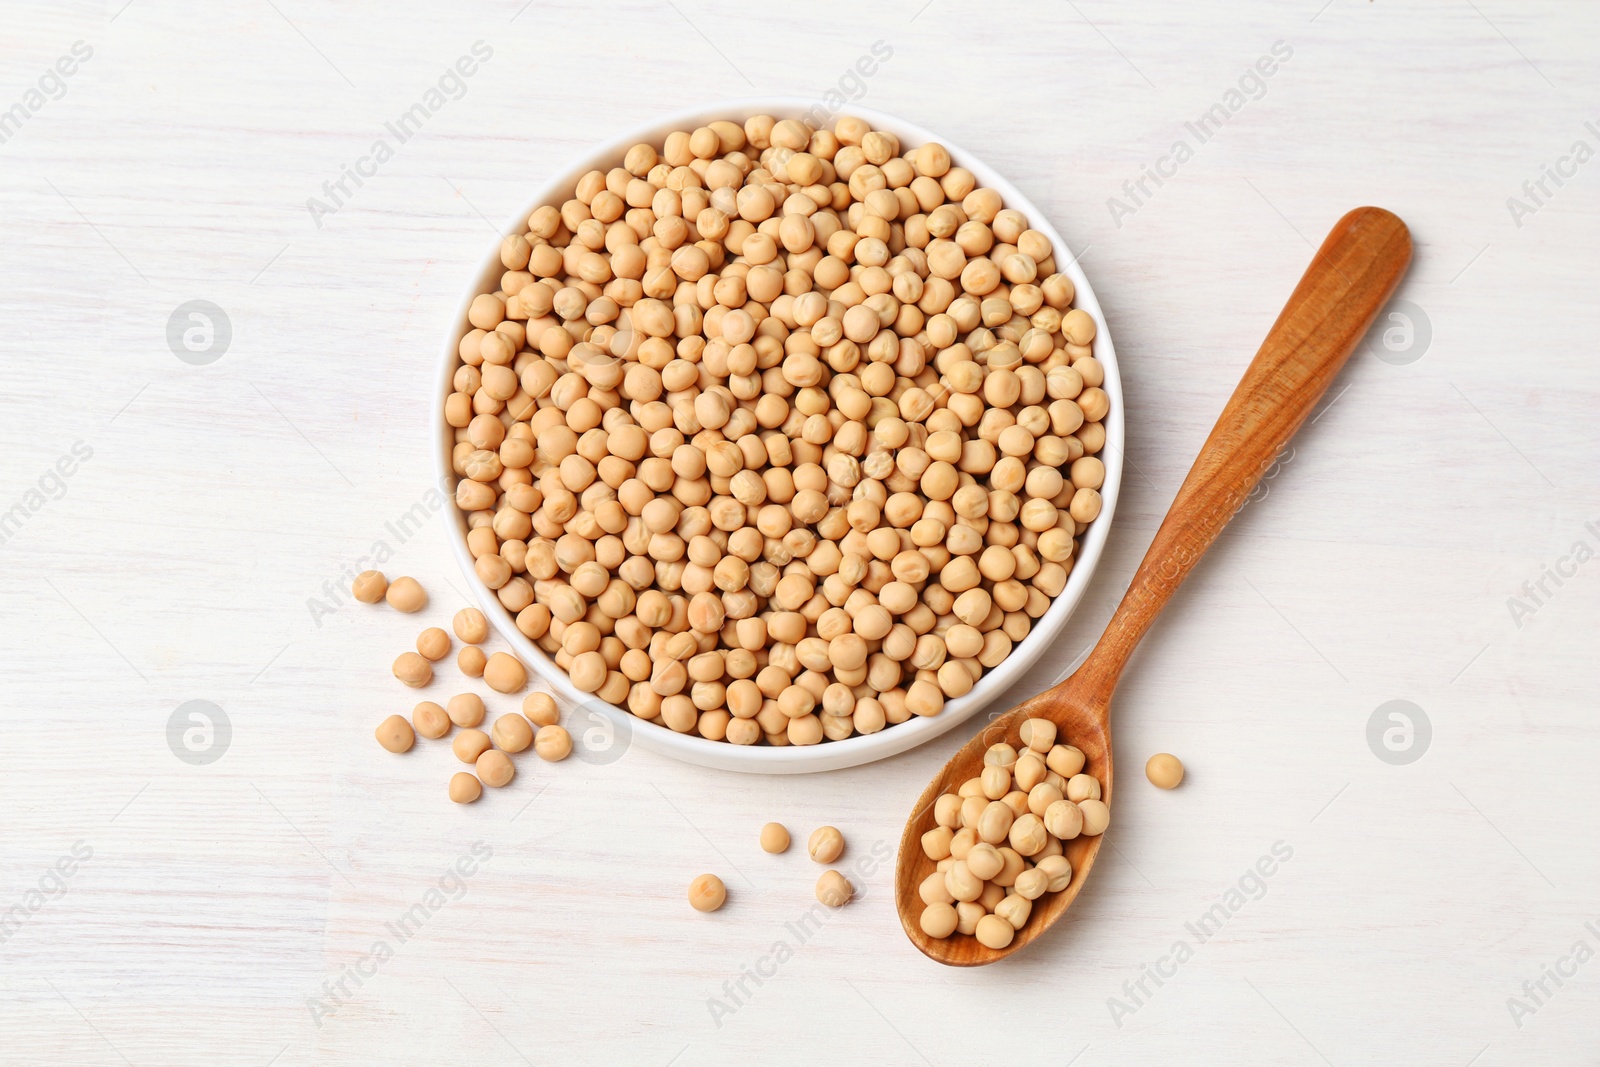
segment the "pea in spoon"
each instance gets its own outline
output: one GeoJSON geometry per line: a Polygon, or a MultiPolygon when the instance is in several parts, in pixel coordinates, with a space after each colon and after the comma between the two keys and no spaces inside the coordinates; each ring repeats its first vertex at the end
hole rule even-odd
{"type": "Polygon", "coordinates": [[[1164,605],[1235,513],[1315,405],[1395,289],[1410,262],[1413,243],[1401,219],[1378,207],[1361,207],[1341,217],[1317,253],[1223,411],[1179,491],[1101,639],[1077,671],[1057,685],[999,717],[957,752],[921,795],[901,838],[896,871],[896,903],[901,923],[912,943],[932,960],[952,966],[977,966],[995,962],[1033,942],[1061,917],[1079,893],[1094,864],[1102,836],[1078,837],[1063,845],[1074,874],[1068,887],[1035,900],[1031,915],[1005,949],[990,949],[968,934],[937,940],[921,930],[919,885],[936,867],[921,849],[921,834],[934,827],[934,801],[981,773],[986,748],[1002,740],[1015,744],[1022,719],[1038,717],[1054,722],[1060,739],[1084,751],[1087,771],[1101,780],[1104,800],[1110,804],[1113,779],[1109,717],[1111,697],[1124,666],[1164,605]]]}

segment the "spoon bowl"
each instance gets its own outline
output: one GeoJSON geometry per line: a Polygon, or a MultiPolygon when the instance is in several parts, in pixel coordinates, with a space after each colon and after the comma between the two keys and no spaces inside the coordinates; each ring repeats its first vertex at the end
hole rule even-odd
{"type": "Polygon", "coordinates": [[[1063,853],[1073,868],[1072,880],[1063,891],[1047,894],[1035,901],[1029,918],[1005,950],[991,950],[971,936],[956,935],[943,939],[932,938],[918,924],[922,905],[917,889],[936,866],[921,849],[921,835],[935,826],[934,805],[941,794],[956,791],[963,782],[981,773],[987,748],[1002,741],[1016,744],[1020,725],[1025,718],[1045,718],[1056,724],[1059,739],[1080,749],[1085,755],[1084,771],[1101,781],[1102,800],[1110,806],[1113,793],[1113,771],[1108,703],[1093,704],[1094,694],[1073,687],[1074,680],[1083,686],[1081,669],[1059,685],[999,716],[958,752],[923,792],[901,838],[896,876],[897,901],[905,932],[918,949],[937,962],[953,966],[979,966],[1021,949],[1047,930],[1076,897],[1095,861],[1104,835],[1080,836],[1063,843],[1063,853]]]}
{"type": "Polygon", "coordinates": [[[1063,852],[1072,867],[1071,881],[1062,891],[1041,896],[1007,948],[990,949],[968,934],[937,939],[922,931],[920,885],[937,865],[924,854],[920,837],[935,825],[935,801],[981,773],[986,749],[1002,740],[1015,744],[1024,718],[1044,718],[1056,724],[1058,741],[1078,747],[1085,754],[1085,771],[1100,780],[1104,802],[1111,804],[1113,775],[1109,713],[1116,684],[1133,651],[1171,596],[1243,503],[1318,401],[1397,286],[1411,258],[1412,242],[1403,221],[1383,209],[1363,206],[1342,217],[1323,243],[1224,409],[1180,489],[1104,634],[1081,666],[1065,680],[1001,716],[959,750],[922,793],[901,837],[896,874],[896,904],[903,928],[914,945],[931,959],[954,967],[993,963],[1037,940],[1071,905],[1086,882],[1104,836],[1079,836],[1063,843],[1063,852]]]}

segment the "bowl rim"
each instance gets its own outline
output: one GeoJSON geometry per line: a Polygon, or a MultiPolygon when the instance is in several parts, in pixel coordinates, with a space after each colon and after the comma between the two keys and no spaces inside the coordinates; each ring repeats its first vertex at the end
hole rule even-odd
{"type": "MultiPolygon", "coordinates": [[[[1044,657],[1079,604],[1099,564],[1111,529],[1123,473],[1124,402],[1114,345],[1101,307],[1075,256],[1062,260],[1071,250],[1044,212],[1005,178],[965,148],[915,123],[875,109],[846,106],[833,111],[814,99],[762,95],[715,101],[647,120],[579,154],[540,185],[503,229],[503,235],[523,231],[528,217],[538,206],[566,197],[571,186],[588,170],[616,165],[630,146],[642,142],[658,143],[670,131],[694,128],[717,119],[743,120],[760,113],[788,119],[825,110],[828,124],[844,115],[863,118],[875,128],[894,133],[905,147],[938,140],[949,151],[953,164],[968,168],[981,184],[999,192],[1007,206],[1022,211],[1057,251],[1057,270],[1073,280],[1076,290],[1073,306],[1092,314],[1098,327],[1091,350],[1106,372],[1103,387],[1110,401],[1102,459],[1105,466],[1101,512],[1082,536],[1066,586],[1004,662],[986,672],[966,695],[948,701],[938,716],[913,718],[875,733],[809,746],[736,745],[678,733],[656,723],[638,723],[633,713],[575,689],[562,669],[516,627],[514,617],[477,576],[467,544],[465,515],[454,502],[455,475],[450,462],[455,430],[444,422],[444,401],[452,390],[460,337],[470,330],[466,313],[475,295],[496,289],[502,270],[498,240],[466,286],[444,338],[431,421],[436,483],[448,498],[445,519],[448,542],[474,597],[501,636],[550,689],[585,716],[599,716],[610,735],[609,753],[621,737],[623,749],[591,761],[604,764],[621,755],[631,738],[646,747],[699,766],[750,773],[811,773],[851,767],[895,756],[937,738],[975,716],[1044,657]]],[[[583,746],[575,744],[575,755],[583,758],[583,746]]]]}

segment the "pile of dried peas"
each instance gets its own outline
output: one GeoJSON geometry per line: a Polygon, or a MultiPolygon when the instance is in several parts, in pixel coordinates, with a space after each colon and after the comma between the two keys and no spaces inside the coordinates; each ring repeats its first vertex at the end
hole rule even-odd
{"type": "Polygon", "coordinates": [[[940,940],[956,934],[972,935],[989,949],[1004,949],[1030,917],[1033,900],[1067,888],[1074,872],[1061,847],[1065,840],[1104,833],[1110,819],[1098,778],[1083,772],[1086,756],[1073,745],[1057,743],[1055,724],[1045,719],[1027,719],[1020,728],[1021,749],[1000,741],[986,750],[983,772],[935,801],[935,827],[922,835],[923,853],[937,865],[918,887],[924,908],[918,921],[923,932],[940,940]]]}
{"type": "MultiPolygon", "coordinates": [[[[441,739],[460,726],[450,745],[458,760],[473,767],[474,772],[460,771],[452,776],[447,790],[451,800],[469,804],[480,798],[483,786],[506,787],[516,776],[511,756],[531,747],[542,760],[554,762],[567,758],[573,748],[570,735],[560,724],[555,700],[547,693],[531,692],[522,701],[522,712],[497,716],[487,733],[477,728],[485,722],[486,706],[477,693],[465,692],[452,696],[444,708],[430,700],[416,704],[410,721],[397,714],[386,717],[374,731],[377,742],[389,752],[404,753],[412,748],[418,735],[428,739],[441,739]]],[[[466,675],[483,677],[487,685],[501,693],[517,693],[526,685],[526,670],[515,657],[499,651],[486,658],[477,646],[489,636],[488,620],[477,607],[458,610],[451,625],[463,645],[457,661],[466,675]]],[[[401,612],[414,613],[428,606],[427,594],[414,578],[403,577],[390,584],[380,571],[364,571],[354,579],[352,590],[356,599],[372,605],[383,599],[401,612]]],[[[396,678],[412,688],[424,688],[433,681],[432,664],[445,658],[451,646],[450,635],[439,627],[428,627],[417,636],[415,652],[401,653],[392,667],[396,678]]]]}
{"type": "Polygon", "coordinates": [[[842,117],[831,131],[761,115],[740,124],[724,121],[629,149],[620,167],[584,174],[565,203],[542,206],[502,245],[500,289],[474,298],[444,416],[456,435],[451,459],[477,575],[578,688],[674,730],[739,744],[817,744],[936,713],[1006,658],[1065,585],[1079,536],[1099,512],[1108,396],[1091,345],[1097,330],[1045,236],[933,142],[904,152],[895,136],[842,117]]]}

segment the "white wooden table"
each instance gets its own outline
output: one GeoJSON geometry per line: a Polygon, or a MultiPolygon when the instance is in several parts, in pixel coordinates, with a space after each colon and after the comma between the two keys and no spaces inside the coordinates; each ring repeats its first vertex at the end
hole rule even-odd
{"type": "Polygon", "coordinates": [[[802,13],[716,0],[606,4],[369,2],[11,2],[0,17],[0,206],[1,524],[0,1061],[9,1064],[1273,1064],[1592,1064],[1600,1027],[1600,899],[1596,619],[1600,598],[1595,271],[1600,13],[1585,5],[1474,0],[1131,3],[808,3],[802,13]],[[1354,357],[1316,419],[1146,641],[1117,702],[1122,788],[1105,858],[1066,927],[1007,965],[967,973],[938,969],[913,951],[894,921],[888,863],[861,879],[865,897],[799,937],[816,871],[800,848],[773,859],[754,847],[762,821],[843,827],[853,861],[888,852],[914,795],[969,729],[882,765],[814,777],[759,779],[683,767],[635,747],[611,764],[523,765],[515,785],[470,808],[444,801],[452,757],[441,744],[396,759],[371,742],[375,721],[414,702],[387,674],[419,620],[320,599],[379,541],[435,594],[423,623],[443,622],[463,601],[437,518],[402,540],[389,527],[429,489],[427,414],[439,343],[464,279],[534,184],[585,146],[668,109],[754,92],[818,96],[840,86],[980,152],[1044,207],[1082,256],[1114,329],[1130,406],[1129,466],[1110,550],[1060,649],[1073,658],[1093,642],[1230,389],[1325,231],[1348,207],[1376,202],[1409,221],[1419,248],[1388,337],[1354,357]],[[334,205],[325,192],[480,39],[493,51],[421,127],[334,205]],[[191,299],[220,306],[232,332],[221,358],[194,366],[168,347],[168,317],[191,299]],[[191,765],[169,748],[168,720],[196,699],[221,707],[232,729],[220,760],[191,765]],[[1368,744],[1369,719],[1390,700],[1412,701],[1432,726],[1391,759],[1368,744]],[[711,918],[685,907],[683,886],[703,869],[724,874],[731,903],[711,918]],[[1142,782],[1139,765],[1159,749],[1182,755],[1191,779],[1170,795],[1142,782]],[[893,51],[868,79],[847,74],[877,41],[893,51]]]}

